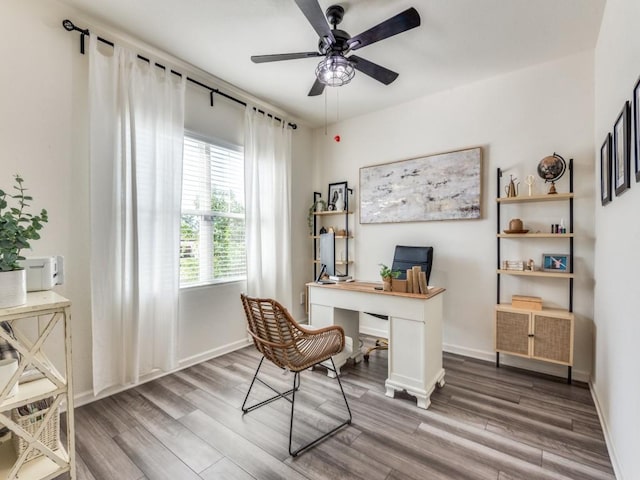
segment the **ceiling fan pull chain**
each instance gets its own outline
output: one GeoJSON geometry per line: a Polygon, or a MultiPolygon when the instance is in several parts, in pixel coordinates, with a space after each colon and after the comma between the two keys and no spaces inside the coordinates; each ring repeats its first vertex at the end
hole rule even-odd
{"type": "Polygon", "coordinates": [[[328,92],[327,94],[327,89],[324,89],[324,121],[325,119],[324,126],[324,131],[325,137],[327,134],[327,98],[328,92]]]}

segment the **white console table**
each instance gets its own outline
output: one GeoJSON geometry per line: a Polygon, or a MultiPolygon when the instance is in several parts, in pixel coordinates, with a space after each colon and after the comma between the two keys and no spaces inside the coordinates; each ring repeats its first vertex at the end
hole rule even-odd
{"type": "Polygon", "coordinates": [[[351,351],[347,349],[333,358],[339,374],[341,368],[350,357],[359,362],[362,354],[357,347],[359,332],[359,312],[375,312],[389,317],[389,346],[388,377],[385,383],[386,395],[392,398],[397,390],[405,390],[417,398],[417,406],[426,409],[430,404],[430,396],[436,385],[443,386],[445,372],[442,366],[442,301],[444,288],[430,287],[428,294],[385,292],[374,288],[380,284],[363,282],[352,282],[339,284],[307,284],[309,304],[309,323],[314,327],[322,327],[332,325],[340,325],[344,330],[346,336],[351,338],[354,347],[351,351]]]}
{"type": "MultiPolygon", "coordinates": [[[[12,326],[16,339],[13,338],[0,327],[0,336],[20,353],[21,357],[18,368],[8,384],[0,387],[0,426],[7,426],[13,435],[20,437],[28,446],[21,455],[16,455],[11,442],[4,438],[0,443],[0,480],[49,480],[68,472],[71,480],[76,480],[75,457],[74,417],[71,356],[70,301],[51,290],[27,293],[27,303],[16,307],[0,309],[0,322],[6,321],[12,326]],[[52,398],[53,402],[41,423],[47,424],[62,405],[66,406],[66,446],[59,442],[55,449],[44,443],[38,432],[32,434],[13,421],[10,415],[10,410],[46,398],[52,398]],[[9,392],[27,366],[33,365],[43,374],[42,378],[18,385],[18,394],[9,397],[9,392]],[[64,372],[59,372],[46,357],[44,351],[47,346],[54,348],[64,348],[64,372]],[[27,460],[27,455],[34,449],[40,452],[39,457],[27,460]],[[23,332],[35,329],[35,338],[23,332]]],[[[41,432],[45,426],[39,426],[41,432]]]]}

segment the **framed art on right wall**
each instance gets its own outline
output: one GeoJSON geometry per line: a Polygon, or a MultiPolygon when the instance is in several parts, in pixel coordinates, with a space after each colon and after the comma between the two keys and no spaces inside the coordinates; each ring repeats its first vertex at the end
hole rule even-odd
{"type": "Polygon", "coordinates": [[[614,186],[617,197],[630,188],[630,111],[630,103],[626,101],[622,110],[615,122],[613,132],[613,172],[614,186]]]}
{"type": "Polygon", "coordinates": [[[605,140],[601,146],[600,157],[601,185],[601,202],[603,206],[607,204],[611,201],[612,197],[611,182],[612,184],[611,159],[611,134],[607,133],[605,140]]]}
{"type": "Polygon", "coordinates": [[[640,78],[639,78],[633,90],[633,117],[632,126],[633,130],[634,156],[635,172],[636,182],[640,182],[640,106],[640,78]]]}

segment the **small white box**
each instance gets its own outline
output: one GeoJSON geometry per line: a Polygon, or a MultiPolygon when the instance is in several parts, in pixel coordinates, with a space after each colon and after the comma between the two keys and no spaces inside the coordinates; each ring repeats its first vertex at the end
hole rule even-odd
{"type": "Polygon", "coordinates": [[[64,279],[63,270],[63,256],[49,256],[47,257],[33,257],[27,258],[19,263],[26,269],[27,291],[30,292],[35,291],[50,290],[53,286],[62,284],[64,279]]]}

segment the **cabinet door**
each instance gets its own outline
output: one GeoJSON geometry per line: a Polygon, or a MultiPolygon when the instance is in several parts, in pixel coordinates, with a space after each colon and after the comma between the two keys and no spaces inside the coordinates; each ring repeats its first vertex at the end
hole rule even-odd
{"type": "Polygon", "coordinates": [[[532,319],[534,336],[533,345],[533,358],[569,365],[573,364],[573,317],[568,317],[552,316],[544,313],[534,314],[532,319]]]}
{"type": "Polygon", "coordinates": [[[501,352],[523,356],[529,356],[529,350],[530,316],[528,312],[517,312],[496,310],[495,335],[495,350],[501,352]]]}

